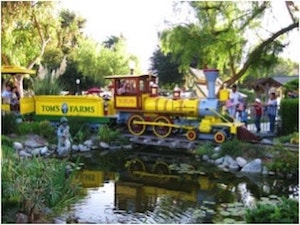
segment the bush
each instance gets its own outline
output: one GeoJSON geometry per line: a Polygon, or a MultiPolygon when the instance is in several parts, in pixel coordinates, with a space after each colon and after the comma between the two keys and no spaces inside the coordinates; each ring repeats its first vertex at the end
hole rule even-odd
{"type": "Polygon", "coordinates": [[[11,113],[6,113],[8,114],[2,115],[1,119],[1,123],[2,127],[1,126],[2,134],[8,135],[6,134],[16,133],[17,131],[16,126],[17,128],[17,124],[16,120],[17,118],[15,114],[11,113]]]}
{"type": "Polygon", "coordinates": [[[264,148],[262,147],[263,148],[254,147],[252,144],[241,141],[235,138],[236,139],[229,140],[226,142],[222,143],[221,148],[220,155],[222,156],[229,155],[233,157],[241,156],[247,159],[259,158],[263,158],[264,157],[266,152],[264,148]]]}
{"type": "Polygon", "coordinates": [[[109,143],[116,141],[118,141],[122,143],[124,143],[126,142],[125,138],[123,138],[122,139],[120,130],[116,129],[116,130],[111,129],[108,125],[102,125],[99,130],[98,133],[98,135],[101,141],[109,143]]]}
{"type": "Polygon", "coordinates": [[[87,139],[88,138],[90,134],[90,130],[89,126],[87,122],[81,118],[73,117],[69,117],[68,120],[68,124],[70,128],[70,132],[72,139],[75,143],[80,143],[87,139]]]}
{"type": "MultiPolygon", "coordinates": [[[[2,140],[2,169],[1,173],[2,203],[4,209],[7,205],[13,202],[17,202],[18,211],[26,214],[30,220],[29,222],[33,222],[35,215],[43,215],[44,209],[49,208],[54,213],[60,213],[63,209],[76,201],[80,192],[81,188],[75,177],[76,170],[66,177],[66,169],[67,161],[63,161],[55,159],[50,159],[46,160],[42,158],[36,158],[19,160],[15,151],[10,145],[6,145],[9,140],[2,140]]],[[[77,161],[75,168],[77,167],[78,163],[77,161]]]]}
{"type": "Polygon", "coordinates": [[[282,126],[281,129],[282,135],[286,135],[290,134],[294,132],[298,132],[299,130],[299,99],[284,99],[281,101],[280,108],[280,113],[282,122],[282,126]]]}
{"type": "Polygon", "coordinates": [[[248,209],[247,208],[245,218],[246,216],[246,222],[249,223],[297,223],[298,225],[299,219],[298,217],[299,209],[298,201],[291,199],[282,198],[279,204],[275,205],[258,203],[256,207],[253,209],[248,209]]]}
{"type": "Polygon", "coordinates": [[[17,133],[23,136],[23,135],[32,134],[38,134],[40,133],[39,122],[22,122],[17,125],[17,133]]]}
{"type": "Polygon", "coordinates": [[[269,170],[277,172],[283,175],[294,174],[292,175],[297,175],[298,173],[299,163],[298,159],[299,155],[298,152],[291,152],[290,150],[286,149],[281,145],[279,144],[280,145],[276,145],[272,151],[274,151],[274,156],[272,160],[273,161],[268,162],[266,165],[269,170]]]}
{"type": "Polygon", "coordinates": [[[199,146],[197,150],[196,149],[196,154],[203,155],[208,155],[210,157],[213,155],[214,151],[214,147],[212,142],[208,142],[203,145],[199,146]]]}

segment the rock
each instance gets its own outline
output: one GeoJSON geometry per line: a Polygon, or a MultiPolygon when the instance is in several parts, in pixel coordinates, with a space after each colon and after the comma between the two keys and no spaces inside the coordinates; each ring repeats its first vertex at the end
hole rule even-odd
{"type": "Polygon", "coordinates": [[[82,152],[90,151],[90,148],[82,144],[79,144],[78,147],[79,147],[79,151],[82,152]]]}
{"type": "Polygon", "coordinates": [[[16,150],[18,150],[18,151],[23,149],[23,147],[22,143],[18,142],[14,142],[13,144],[13,148],[16,150]]]}
{"type": "Polygon", "coordinates": [[[202,158],[204,161],[208,161],[210,159],[208,155],[203,155],[202,158]]]}
{"type": "Polygon", "coordinates": [[[30,149],[32,150],[30,151],[33,156],[37,156],[40,155],[41,149],[42,148],[32,148],[34,149],[30,149]]]}
{"type": "Polygon", "coordinates": [[[32,155],[24,150],[20,150],[22,151],[19,151],[19,156],[22,157],[27,157],[25,158],[29,157],[32,157],[32,155]]]}
{"type": "Polygon", "coordinates": [[[79,151],[79,149],[78,145],[72,145],[71,149],[73,149],[71,150],[75,152],[79,151]]]}
{"type": "Polygon", "coordinates": [[[105,142],[100,142],[100,144],[99,144],[101,148],[108,149],[109,148],[109,144],[108,144],[105,142]]]}
{"type": "Polygon", "coordinates": [[[28,216],[22,213],[17,213],[16,216],[16,221],[14,221],[18,224],[24,224],[28,223],[28,216]]]}
{"type": "Polygon", "coordinates": [[[237,163],[239,167],[243,167],[247,164],[247,160],[242,157],[236,157],[236,163],[237,163]]]}
{"type": "Polygon", "coordinates": [[[223,163],[224,159],[224,157],[222,157],[220,158],[215,160],[214,163],[215,165],[219,165],[223,163]]]}
{"type": "Polygon", "coordinates": [[[271,144],[274,143],[270,140],[266,139],[262,139],[260,142],[264,144],[271,144]]]}
{"type": "Polygon", "coordinates": [[[91,140],[86,140],[83,144],[89,148],[91,148],[93,144],[93,141],[91,140]]]}
{"type": "Polygon", "coordinates": [[[214,152],[218,152],[217,153],[221,150],[220,146],[218,146],[214,148],[214,152]]]}
{"type": "Polygon", "coordinates": [[[248,163],[242,168],[241,172],[254,173],[261,173],[262,171],[262,160],[260,159],[256,159],[248,163]]]}
{"type": "Polygon", "coordinates": [[[42,155],[46,155],[48,152],[48,148],[46,145],[44,148],[43,146],[40,150],[40,154],[42,155]]]}

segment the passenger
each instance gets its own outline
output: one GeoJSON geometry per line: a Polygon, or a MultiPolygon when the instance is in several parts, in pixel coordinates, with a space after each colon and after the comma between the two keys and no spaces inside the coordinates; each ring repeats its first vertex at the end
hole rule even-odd
{"type": "Polygon", "coordinates": [[[117,91],[117,94],[120,95],[124,94],[126,91],[127,84],[124,79],[121,83],[121,84],[117,91]]]}
{"type": "Polygon", "coordinates": [[[277,111],[277,99],[276,94],[275,92],[271,92],[270,97],[268,100],[267,105],[267,113],[269,120],[270,125],[269,129],[269,133],[274,133],[275,129],[275,122],[277,111]]]}
{"type": "Polygon", "coordinates": [[[254,120],[256,128],[256,132],[259,133],[261,130],[261,119],[263,112],[263,107],[261,102],[260,99],[256,98],[255,101],[255,103],[253,105],[255,112],[255,118],[254,120]]]}
{"type": "Polygon", "coordinates": [[[229,115],[234,118],[236,114],[236,110],[238,106],[238,105],[242,100],[242,95],[237,90],[237,86],[235,83],[232,87],[232,89],[229,96],[229,99],[226,105],[227,105],[229,115]]]}
{"type": "Polygon", "coordinates": [[[13,111],[19,111],[20,107],[19,109],[20,103],[19,105],[20,96],[16,86],[15,85],[12,89],[12,93],[11,100],[10,104],[12,112],[13,111]]]}
{"type": "Polygon", "coordinates": [[[9,104],[11,103],[11,99],[12,95],[11,86],[8,84],[6,84],[6,88],[2,93],[2,103],[5,104],[9,104]]]}
{"type": "Polygon", "coordinates": [[[248,117],[247,108],[245,104],[243,104],[243,108],[241,112],[240,113],[240,120],[243,124],[244,122],[245,127],[247,127],[248,121],[248,117]]]}

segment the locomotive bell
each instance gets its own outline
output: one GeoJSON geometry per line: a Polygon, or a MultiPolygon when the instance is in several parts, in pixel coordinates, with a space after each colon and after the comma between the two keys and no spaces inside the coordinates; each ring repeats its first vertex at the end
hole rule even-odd
{"type": "Polygon", "coordinates": [[[204,74],[206,78],[208,86],[208,94],[207,98],[209,99],[216,98],[215,93],[215,82],[219,74],[219,70],[215,69],[204,69],[204,74]]]}
{"type": "Polygon", "coordinates": [[[149,96],[154,97],[158,96],[158,85],[154,83],[153,82],[150,86],[150,91],[151,89],[150,94],[151,95],[149,96]]]}
{"type": "Polygon", "coordinates": [[[180,98],[181,90],[177,85],[176,85],[173,91],[173,99],[179,99],[180,98]]]}

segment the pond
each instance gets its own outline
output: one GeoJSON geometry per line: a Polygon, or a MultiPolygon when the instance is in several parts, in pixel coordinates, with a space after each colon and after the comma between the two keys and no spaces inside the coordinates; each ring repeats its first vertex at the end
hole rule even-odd
{"type": "Polygon", "coordinates": [[[96,223],[100,224],[117,223],[169,223],[224,223],[227,219],[244,223],[243,218],[246,207],[251,207],[255,201],[265,200],[270,201],[275,200],[280,197],[298,198],[298,178],[289,180],[268,176],[259,176],[221,171],[213,166],[197,160],[193,156],[182,153],[166,151],[161,152],[149,151],[145,148],[125,152],[120,151],[112,153],[95,151],[81,156],[82,167],[78,176],[84,187],[84,197],[62,214],[59,218],[65,220],[71,217],[81,223],[96,223]]]}

